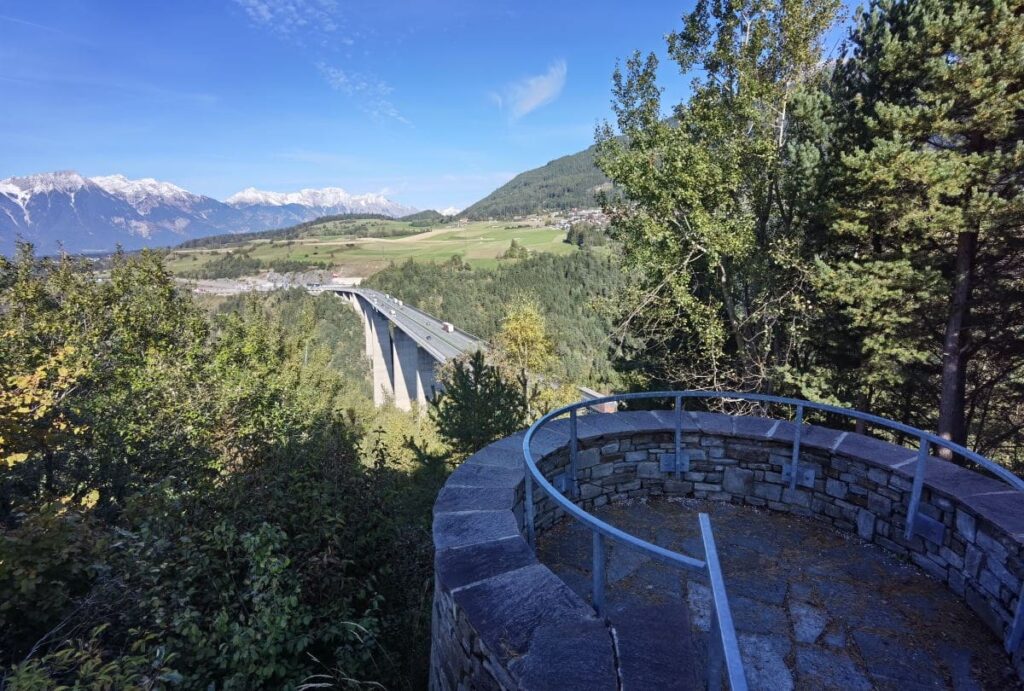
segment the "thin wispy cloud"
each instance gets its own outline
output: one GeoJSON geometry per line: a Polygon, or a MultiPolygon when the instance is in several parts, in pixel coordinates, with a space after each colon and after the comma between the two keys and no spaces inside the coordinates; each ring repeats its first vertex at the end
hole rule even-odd
{"type": "Polygon", "coordinates": [[[333,49],[354,46],[355,40],[350,30],[344,30],[344,13],[337,0],[233,0],[244,12],[251,23],[302,49],[317,59],[314,65],[330,88],[349,97],[361,111],[378,121],[391,120],[407,125],[411,123],[400,112],[389,97],[393,90],[387,82],[374,75],[331,64],[338,58],[333,49]]]}
{"type": "Polygon", "coordinates": [[[337,32],[340,26],[338,19],[338,3],[334,0],[235,0],[253,23],[281,36],[302,42],[311,37],[320,39],[337,32]]]}
{"type": "Polygon", "coordinates": [[[545,73],[525,78],[507,85],[499,92],[495,92],[490,95],[500,109],[507,110],[511,119],[516,120],[549,103],[558,98],[565,86],[567,74],[567,65],[565,60],[558,60],[551,64],[545,73]]]}
{"type": "Polygon", "coordinates": [[[394,91],[387,83],[370,75],[347,71],[321,62],[316,66],[331,88],[350,97],[363,112],[378,120],[392,119],[403,124],[412,124],[398,110],[388,97],[394,91]]]}

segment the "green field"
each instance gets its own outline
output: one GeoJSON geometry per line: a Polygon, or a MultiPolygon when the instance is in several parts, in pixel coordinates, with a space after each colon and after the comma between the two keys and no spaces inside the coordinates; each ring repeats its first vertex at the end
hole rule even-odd
{"type": "Polygon", "coordinates": [[[195,271],[219,255],[229,252],[243,252],[251,257],[272,265],[273,261],[288,260],[327,263],[336,271],[351,276],[367,276],[393,262],[401,262],[411,258],[418,261],[444,261],[456,254],[473,267],[494,267],[514,239],[532,252],[571,253],[576,248],[564,242],[565,231],[550,226],[520,227],[508,222],[493,221],[475,222],[464,225],[443,225],[433,228],[415,228],[401,221],[358,220],[354,221],[335,221],[311,228],[303,237],[288,239],[260,239],[208,247],[173,250],[168,253],[167,264],[176,273],[195,271]],[[355,237],[355,234],[389,235],[393,237],[355,237]]]}

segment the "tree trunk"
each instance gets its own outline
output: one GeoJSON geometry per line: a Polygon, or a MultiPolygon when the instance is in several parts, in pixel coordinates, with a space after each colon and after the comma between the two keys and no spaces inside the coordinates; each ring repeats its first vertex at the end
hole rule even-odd
{"type": "MultiPolygon", "coordinates": [[[[942,376],[938,428],[939,435],[961,445],[966,444],[965,405],[966,372],[968,363],[967,346],[970,329],[968,322],[978,236],[976,232],[962,232],[958,234],[954,285],[942,354],[942,376]]],[[[953,454],[944,450],[939,454],[944,458],[952,458],[953,454]]]]}

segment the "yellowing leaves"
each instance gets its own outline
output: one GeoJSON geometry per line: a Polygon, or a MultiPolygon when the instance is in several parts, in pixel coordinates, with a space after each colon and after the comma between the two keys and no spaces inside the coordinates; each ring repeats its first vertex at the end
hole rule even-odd
{"type": "Polygon", "coordinates": [[[75,387],[84,370],[71,360],[76,348],[72,346],[59,346],[28,373],[9,374],[0,384],[0,463],[9,467],[28,460],[31,454],[26,449],[37,448],[40,442],[51,448],[59,443],[62,436],[81,433],[82,428],[73,426],[60,408],[62,402],[75,387]]]}

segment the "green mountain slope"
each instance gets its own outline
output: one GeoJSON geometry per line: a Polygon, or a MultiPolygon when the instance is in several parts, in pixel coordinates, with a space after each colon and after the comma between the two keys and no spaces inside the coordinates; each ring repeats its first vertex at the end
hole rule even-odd
{"type": "Polygon", "coordinates": [[[464,210],[458,217],[473,220],[488,218],[504,218],[556,210],[564,210],[576,207],[596,207],[595,191],[609,181],[595,165],[595,146],[584,151],[556,159],[543,166],[520,174],[481,200],[464,210]]]}

